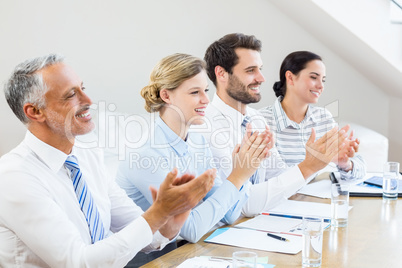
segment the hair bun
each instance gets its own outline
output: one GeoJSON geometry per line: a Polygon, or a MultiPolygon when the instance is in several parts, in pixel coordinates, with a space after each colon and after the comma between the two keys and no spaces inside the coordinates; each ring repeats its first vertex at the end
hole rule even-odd
{"type": "Polygon", "coordinates": [[[276,97],[282,96],[283,94],[283,83],[280,81],[278,81],[273,84],[273,89],[275,93],[276,97]]]}
{"type": "Polygon", "coordinates": [[[145,100],[145,109],[149,112],[157,111],[164,103],[162,99],[160,98],[159,93],[159,88],[157,84],[155,83],[151,83],[143,88],[141,91],[141,95],[145,100]]]}
{"type": "Polygon", "coordinates": [[[282,85],[281,81],[278,81],[274,83],[273,88],[275,92],[281,89],[283,85],[282,85]]]}

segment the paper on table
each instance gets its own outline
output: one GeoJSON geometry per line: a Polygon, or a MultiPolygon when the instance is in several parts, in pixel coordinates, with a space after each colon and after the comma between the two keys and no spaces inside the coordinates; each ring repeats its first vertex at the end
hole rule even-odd
{"type": "MultiPolygon", "coordinates": [[[[298,191],[298,193],[317,197],[322,198],[331,198],[331,180],[321,180],[321,181],[310,183],[306,185],[298,191]]],[[[382,194],[382,188],[368,187],[362,183],[373,176],[382,176],[382,173],[367,173],[365,177],[361,179],[348,182],[344,182],[350,184],[350,189],[349,191],[352,197],[355,193],[382,194]]]]}
{"type": "MultiPolygon", "coordinates": [[[[314,216],[323,218],[329,220],[331,217],[331,205],[322,203],[312,202],[301,201],[289,200],[285,200],[271,210],[265,211],[262,213],[273,214],[277,214],[287,216],[296,216],[300,217],[307,216],[314,216]]],[[[349,210],[353,207],[349,206],[349,210]]]]}
{"type": "MultiPolygon", "coordinates": [[[[201,257],[196,257],[189,259],[188,259],[178,266],[176,267],[179,268],[206,268],[204,267],[213,268],[228,268],[232,267],[231,261],[232,262],[231,258],[224,258],[209,256],[199,256],[201,257]],[[224,260],[227,259],[229,260],[224,260]]],[[[272,268],[276,266],[272,264],[257,263],[257,268],[272,268]]],[[[258,263],[258,259],[266,259],[264,258],[258,258],[257,261],[258,263]]],[[[267,260],[264,261],[267,262],[267,260]]]]}
{"type": "MultiPolygon", "coordinates": [[[[251,219],[246,221],[235,226],[237,228],[246,228],[258,230],[267,232],[294,235],[302,236],[302,219],[298,219],[285,217],[266,215],[259,215],[251,219]]],[[[323,222],[322,224],[324,230],[330,226],[330,222],[323,222]]]]}
{"type": "Polygon", "coordinates": [[[195,258],[188,259],[176,267],[179,268],[200,268],[204,267],[213,268],[226,268],[230,267],[230,262],[228,261],[223,260],[217,261],[212,261],[206,258],[200,257],[193,257],[195,258]]]}
{"type": "MultiPolygon", "coordinates": [[[[363,180],[360,180],[355,183],[355,185],[352,185],[350,189],[350,195],[353,196],[382,196],[382,186],[377,186],[369,184],[366,183],[366,181],[376,182],[380,185],[382,185],[383,174],[379,173],[368,173],[364,178],[363,180]]],[[[399,187],[398,192],[400,197],[402,194],[402,183],[399,183],[399,187]]]]}
{"type": "Polygon", "coordinates": [[[381,187],[374,186],[372,185],[366,184],[363,182],[362,182],[355,185],[351,185],[349,191],[351,196],[352,195],[357,193],[362,194],[377,194],[380,196],[382,196],[382,191],[383,191],[381,187]]]}
{"type": "Polygon", "coordinates": [[[306,185],[298,191],[298,193],[311,196],[322,198],[331,198],[331,181],[329,180],[322,180],[317,182],[311,183],[306,185]]]}
{"type": "Polygon", "coordinates": [[[301,225],[303,220],[299,219],[289,218],[272,216],[266,215],[258,215],[258,216],[236,225],[235,227],[240,228],[246,228],[264,231],[269,232],[286,233],[299,235],[301,232],[296,232],[301,225]]]}
{"type": "Polygon", "coordinates": [[[286,238],[291,242],[286,242],[278,240],[268,237],[266,232],[263,232],[255,230],[235,228],[223,228],[219,230],[226,229],[218,235],[211,235],[212,238],[208,237],[205,241],[206,242],[229,245],[233,246],[253,249],[267,251],[278,252],[292,254],[296,254],[301,251],[302,243],[302,237],[293,235],[283,234],[281,236],[286,238]]]}

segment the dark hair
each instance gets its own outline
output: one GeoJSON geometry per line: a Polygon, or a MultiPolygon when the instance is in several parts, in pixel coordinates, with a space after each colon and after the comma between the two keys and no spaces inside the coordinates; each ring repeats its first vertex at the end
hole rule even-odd
{"type": "Polygon", "coordinates": [[[234,66],[238,63],[238,57],[234,50],[237,48],[243,48],[255,50],[261,53],[261,41],[252,35],[245,35],[241,33],[231,33],[233,34],[228,34],[211,44],[206,51],[204,58],[206,62],[207,66],[207,72],[208,76],[216,87],[216,82],[215,67],[220,66],[224,68],[229,74],[232,74],[232,70],[234,66]]]}
{"type": "Polygon", "coordinates": [[[286,79],[285,75],[288,70],[296,75],[301,71],[306,68],[306,66],[310,61],[314,60],[318,60],[322,61],[322,58],[318,55],[308,51],[297,51],[289,54],[283,61],[281,65],[279,73],[280,81],[274,82],[273,89],[277,98],[280,96],[284,97],[286,93],[286,79]]]}

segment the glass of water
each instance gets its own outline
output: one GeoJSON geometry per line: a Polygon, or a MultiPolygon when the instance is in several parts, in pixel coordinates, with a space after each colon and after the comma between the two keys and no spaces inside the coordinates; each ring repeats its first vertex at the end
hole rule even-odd
{"type": "Polygon", "coordinates": [[[303,238],[302,259],[302,263],[303,267],[321,267],[322,252],[323,232],[323,219],[316,217],[303,217],[303,232],[302,236],[303,238]]]}
{"type": "Polygon", "coordinates": [[[233,263],[232,267],[235,268],[256,268],[256,266],[257,254],[253,252],[249,251],[237,251],[232,254],[233,263]]]}
{"type": "Polygon", "coordinates": [[[349,184],[335,183],[331,185],[331,226],[338,227],[343,227],[347,226],[348,219],[349,201],[349,184]]]}
{"type": "Polygon", "coordinates": [[[401,165],[397,162],[388,162],[384,164],[383,181],[383,198],[386,199],[397,199],[398,195],[399,172],[399,165],[401,165]]]}

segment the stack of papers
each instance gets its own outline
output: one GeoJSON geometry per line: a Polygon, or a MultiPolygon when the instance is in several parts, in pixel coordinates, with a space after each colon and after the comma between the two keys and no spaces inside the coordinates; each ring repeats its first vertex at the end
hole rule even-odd
{"type": "MultiPolygon", "coordinates": [[[[361,179],[348,182],[344,182],[350,184],[350,196],[373,197],[382,197],[382,188],[380,185],[382,185],[382,173],[367,173],[365,177],[361,179]],[[376,182],[379,186],[376,186],[366,183],[366,181],[371,182],[371,183],[376,182]]],[[[315,182],[308,184],[298,191],[299,194],[301,194],[323,198],[331,198],[331,180],[320,180],[322,181],[315,182]]],[[[398,193],[399,196],[402,196],[402,183],[399,183],[400,187],[398,193]]]]}
{"type": "MultiPolygon", "coordinates": [[[[358,183],[351,188],[350,192],[350,196],[360,196],[377,197],[381,197],[382,195],[383,189],[382,191],[383,178],[381,174],[373,175],[375,174],[369,174],[370,178],[366,179],[368,177],[366,176],[363,182],[358,183]]],[[[400,181],[399,183],[398,192],[398,196],[401,197],[402,195],[402,184],[400,181]]]]}

